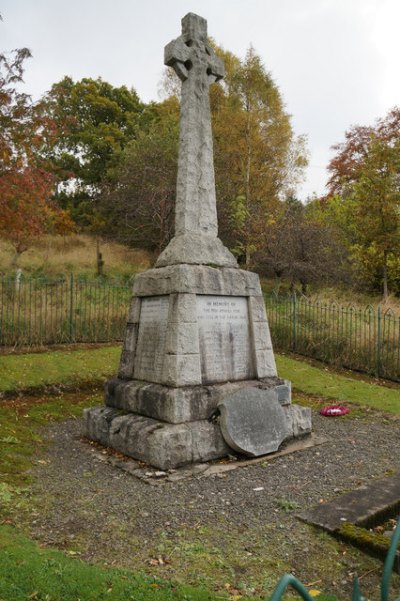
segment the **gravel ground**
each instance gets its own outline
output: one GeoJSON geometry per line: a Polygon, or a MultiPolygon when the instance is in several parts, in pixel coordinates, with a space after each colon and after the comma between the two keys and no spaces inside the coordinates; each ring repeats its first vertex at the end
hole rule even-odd
{"type": "Polygon", "coordinates": [[[81,420],[71,420],[53,425],[45,431],[52,443],[33,471],[34,506],[38,508],[29,518],[31,534],[45,544],[75,550],[83,559],[143,570],[161,577],[172,577],[194,583],[204,583],[217,589],[237,587],[240,592],[255,593],[269,592],[276,582],[276,576],[290,569],[305,583],[317,582],[316,587],[326,591],[334,589],[336,594],[349,595],[353,573],[364,574],[361,584],[364,594],[376,598],[382,564],[299,521],[294,514],[305,509],[400,469],[399,436],[399,419],[372,412],[343,418],[324,418],[313,412],[314,433],[329,439],[325,444],[263,463],[238,468],[227,473],[206,477],[198,477],[152,486],[107,463],[99,451],[80,438],[82,426],[81,420]]]}

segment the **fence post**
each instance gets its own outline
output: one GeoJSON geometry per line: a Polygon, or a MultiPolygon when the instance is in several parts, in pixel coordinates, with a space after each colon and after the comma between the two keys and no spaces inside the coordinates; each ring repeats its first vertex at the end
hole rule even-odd
{"type": "Polygon", "coordinates": [[[377,314],[377,371],[377,377],[380,377],[381,373],[381,307],[382,306],[378,305],[377,314]]]}
{"type": "Polygon", "coordinates": [[[74,284],[73,273],[71,273],[70,278],[70,305],[69,309],[70,317],[69,329],[70,339],[71,343],[73,340],[73,298],[74,284]]]}
{"type": "Polygon", "coordinates": [[[296,320],[297,320],[296,309],[297,303],[296,290],[294,290],[293,295],[293,338],[292,351],[296,351],[297,340],[296,339],[296,331],[297,327],[296,320]]]}

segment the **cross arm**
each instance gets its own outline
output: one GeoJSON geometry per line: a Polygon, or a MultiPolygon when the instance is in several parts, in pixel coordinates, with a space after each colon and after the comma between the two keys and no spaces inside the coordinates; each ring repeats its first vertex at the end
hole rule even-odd
{"type": "Polygon", "coordinates": [[[184,81],[188,78],[188,71],[184,63],[190,58],[190,50],[183,40],[182,35],[165,46],[164,53],[164,64],[173,68],[181,80],[184,81]]]}
{"type": "Polygon", "coordinates": [[[223,60],[218,57],[214,51],[210,46],[206,45],[206,52],[208,56],[207,71],[208,75],[212,78],[213,81],[219,81],[224,77],[225,73],[224,64],[223,60]]]}

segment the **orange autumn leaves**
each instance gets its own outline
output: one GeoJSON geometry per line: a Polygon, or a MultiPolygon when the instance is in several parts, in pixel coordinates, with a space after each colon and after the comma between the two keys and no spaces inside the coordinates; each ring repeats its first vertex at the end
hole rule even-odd
{"type": "Polygon", "coordinates": [[[50,143],[56,132],[55,125],[43,116],[40,103],[33,103],[28,95],[20,92],[18,86],[22,81],[23,61],[31,55],[27,49],[15,50],[8,55],[0,53],[0,235],[10,240],[19,254],[28,248],[29,240],[46,232],[56,233],[70,231],[73,225],[68,213],[59,208],[52,200],[55,184],[55,179],[43,158],[43,148],[50,143]]]}

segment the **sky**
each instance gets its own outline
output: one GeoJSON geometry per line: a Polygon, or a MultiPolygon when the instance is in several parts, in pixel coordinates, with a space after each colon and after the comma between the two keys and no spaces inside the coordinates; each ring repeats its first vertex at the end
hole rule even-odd
{"type": "Polygon", "coordinates": [[[333,154],[331,146],[343,140],[345,131],[355,124],[370,125],[400,102],[400,38],[398,31],[400,20],[400,0],[112,0],[1,0],[0,10],[3,20],[0,24],[0,52],[28,46],[34,56],[26,64],[24,90],[36,99],[67,74],[77,81],[84,77],[101,78],[115,86],[125,85],[134,88],[143,101],[159,100],[160,81],[163,73],[163,49],[166,44],[181,33],[180,19],[190,11],[207,18],[209,34],[220,45],[242,58],[251,44],[280,90],[296,134],[305,134],[308,140],[309,166],[297,195],[303,200],[314,193],[323,195],[328,176],[326,167],[333,154]]]}

